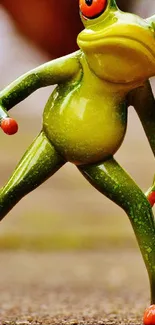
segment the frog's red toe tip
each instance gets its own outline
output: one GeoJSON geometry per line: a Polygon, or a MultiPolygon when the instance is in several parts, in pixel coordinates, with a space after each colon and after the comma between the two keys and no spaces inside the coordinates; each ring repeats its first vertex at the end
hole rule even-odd
{"type": "Polygon", "coordinates": [[[143,320],[143,324],[146,325],[155,325],[155,305],[152,305],[150,306],[145,310],[143,320]]]}
{"type": "Polygon", "coordinates": [[[147,198],[151,205],[152,207],[155,203],[155,191],[153,191],[150,193],[149,194],[147,197],[147,198]]]}
{"type": "Polygon", "coordinates": [[[13,135],[13,134],[17,133],[18,129],[18,125],[16,121],[13,119],[8,117],[6,118],[1,121],[1,125],[0,125],[2,129],[4,132],[5,133],[9,135],[13,135]]]}

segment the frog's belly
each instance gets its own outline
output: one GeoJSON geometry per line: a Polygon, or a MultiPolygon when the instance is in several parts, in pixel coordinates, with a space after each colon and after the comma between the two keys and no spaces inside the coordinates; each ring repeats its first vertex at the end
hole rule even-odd
{"type": "Polygon", "coordinates": [[[114,154],[122,143],[125,133],[126,127],[126,123],[122,122],[121,117],[119,117],[117,113],[113,112],[106,113],[105,110],[93,109],[93,111],[78,107],[68,107],[64,109],[59,109],[57,108],[53,109],[44,115],[44,120],[43,127],[46,134],[57,150],[66,160],[72,162],[77,165],[82,164],[87,164],[101,161],[114,154]]]}

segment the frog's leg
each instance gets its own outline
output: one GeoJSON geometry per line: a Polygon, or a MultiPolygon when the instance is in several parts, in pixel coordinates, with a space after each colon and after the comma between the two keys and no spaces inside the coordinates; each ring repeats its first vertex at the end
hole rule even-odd
{"type": "Polygon", "coordinates": [[[59,155],[49,141],[44,133],[45,132],[41,132],[26,152],[16,168],[12,176],[9,180],[7,184],[1,189],[0,194],[0,221],[8,213],[19,200],[42,183],[57,171],[65,162],[59,155]]]}
{"type": "Polygon", "coordinates": [[[125,210],[130,220],[132,225],[139,244],[140,249],[147,268],[150,280],[151,292],[151,300],[155,305],[155,226],[151,206],[143,193],[140,189],[135,183],[128,175],[118,164],[113,158],[112,158],[102,163],[78,167],[81,172],[93,186],[97,188],[98,190],[125,210]]]}

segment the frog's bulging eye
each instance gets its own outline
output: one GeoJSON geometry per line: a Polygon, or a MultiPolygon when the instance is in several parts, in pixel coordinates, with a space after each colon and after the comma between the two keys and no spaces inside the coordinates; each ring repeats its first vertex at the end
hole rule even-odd
{"type": "Polygon", "coordinates": [[[102,14],[105,10],[107,6],[107,0],[80,0],[80,10],[82,14],[85,18],[91,19],[96,18],[102,14]]]}

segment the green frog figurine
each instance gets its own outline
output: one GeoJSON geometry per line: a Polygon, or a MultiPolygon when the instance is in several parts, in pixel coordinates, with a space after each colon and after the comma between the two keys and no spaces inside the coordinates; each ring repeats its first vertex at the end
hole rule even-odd
{"type": "Polygon", "coordinates": [[[127,214],[130,220],[138,242],[149,275],[151,290],[151,303],[155,305],[155,226],[152,206],[155,201],[155,181],[145,195],[136,184],[117,162],[113,157],[123,142],[127,126],[127,112],[130,105],[135,108],[143,126],[153,152],[155,154],[155,102],[148,79],[155,74],[155,15],[145,20],[133,14],[121,12],[118,8],[115,0],[80,0],[79,6],[81,18],[85,28],[78,36],[77,41],[80,49],[72,54],[48,62],[25,74],[0,92],[0,115],[1,127],[8,135],[17,132],[17,123],[9,117],[7,111],[27,97],[38,88],[57,84],[44,109],[43,117],[42,130],[28,149],[16,168],[8,183],[0,190],[0,221],[6,215],[21,198],[37,187],[50,177],[67,162],[75,164],[79,170],[88,181],[102,193],[122,208],[127,214]]]}

